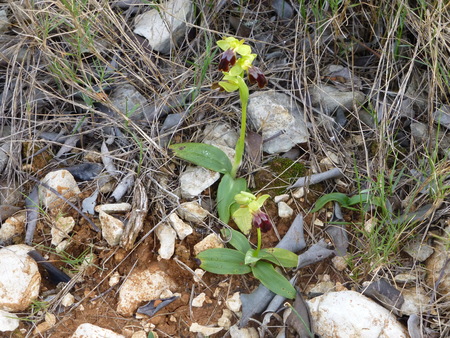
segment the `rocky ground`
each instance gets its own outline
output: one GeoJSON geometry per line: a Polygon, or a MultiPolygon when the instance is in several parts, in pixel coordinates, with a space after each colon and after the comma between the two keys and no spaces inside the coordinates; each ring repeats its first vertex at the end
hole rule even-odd
{"type": "MultiPolygon", "coordinates": [[[[0,329],[2,337],[340,337],[444,337],[450,335],[449,193],[450,64],[449,7],[442,2],[384,1],[365,3],[346,1],[209,1],[205,0],[131,1],[0,1],[0,329]],[[183,142],[200,142],[217,146],[233,159],[240,126],[241,106],[238,94],[213,89],[223,75],[218,69],[221,51],[215,42],[227,36],[245,39],[257,56],[254,62],[268,78],[267,88],[250,87],[245,155],[239,172],[255,195],[270,194],[263,208],[275,227],[262,236],[262,247],[284,247],[299,255],[297,268],[282,270],[298,291],[295,300],[283,299],[267,290],[251,275],[220,275],[201,270],[196,255],[208,248],[229,246],[220,229],[237,226],[233,221],[225,225],[218,217],[216,202],[220,174],[176,158],[167,146],[183,142]]],[[[253,245],[257,242],[256,232],[248,237],[253,245]]]]}

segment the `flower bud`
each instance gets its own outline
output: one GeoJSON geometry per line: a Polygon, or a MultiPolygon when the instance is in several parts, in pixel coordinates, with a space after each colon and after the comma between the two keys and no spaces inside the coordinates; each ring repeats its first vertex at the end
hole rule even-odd
{"type": "Polygon", "coordinates": [[[252,201],[256,200],[256,197],[252,194],[248,192],[244,191],[241,191],[241,193],[235,195],[234,198],[237,203],[241,205],[247,205],[251,203],[252,201]]]}
{"type": "Polygon", "coordinates": [[[266,78],[263,73],[258,67],[253,66],[248,69],[248,76],[250,84],[252,84],[257,83],[259,88],[264,88],[268,83],[267,79],[266,78]]]}
{"type": "Polygon", "coordinates": [[[233,66],[236,62],[236,55],[233,49],[227,49],[222,55],[219,63],[219,67],[218,67],[220,71],[228,72],[230,68],[230,66],[233,66]]]}
{"type": "Polygon", "coordinates": [[[272,224],[268,216],[268,215],[261,211],[257,212],[258,213],[253,214],[253,218],[252,223],[254,227],[260,228],[263,233],[267,232],[272,229],[272,224]]]}

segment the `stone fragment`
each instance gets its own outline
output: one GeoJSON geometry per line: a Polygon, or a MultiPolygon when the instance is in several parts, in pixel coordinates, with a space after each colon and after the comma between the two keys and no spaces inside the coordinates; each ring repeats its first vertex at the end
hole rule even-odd
{"type": "Polygon", "coordinates": [[[257,330],[253,327],[247,328],[243,328],[239,329],[238,325],[233,325],[230,329],[230,334],[232,338],[258,338],[260,337],[257,330]]]}
{"type": "MultiPolygon", "coordinates": [[[[2,33],[8,30],[10,23],[9,18],[8,20],[7,12],[4,10],[0,10],[0,33],[2,33]]],[[[0,172],[2,171],[0,167],[0,172]]]]}
{"type": "Polygon", "coordinates": [[[195,269],[194,273],[195,273],[194,277],[194,281],[196,282],[200,282],[202,278],[206,271],[202,269],[198,268],[196,269],[195,269]]]}
{"type": "Polygon", "coordinates": [[[120,274],[116,271],[115,271],[110,278],[108,283],[110,287],[112,287],[116,285],[120,282],[120,274]]]}
{"type": "Polygon", "coordinates": [[[364,296],[354,291],[343,291],[339,292],[331,292],[315,298],[306,301],[309,307],[312,319],[313,329],[315,333],[324,338],[341,337],[389,338],[391,337],[402,338],[409,337],[404,327],[397,321],[395,316],[386,309],[364,296]]]}
{"type": "Polygon", "coordinates": [[[26,214],[25,210],[20,212],[15,214],[15,215],[10,217],[4,221],[1,225],[0,230],[0,245],[4,246],[9,245],[14,243],[15,239],[17,240],[21,238],[25,232],[26,214]]]}
{"type": "Polygon", "coordinates": [[[395,282],[404,284],[415,283],[417,279],[417,275],[416,275],[409,273],[402,273],[395,275],[394,280],[395,282]]]}
{"type": "Polygon", "coordinates": [[[170,259],[174,253],[175,249],[176,232],[171,226],[165,223],[162,223],[156,228],[155,232],[160,242],[160,248],[157,250],[162,259],[170,259]]]}
{"type": "Polygon", "coordinates": [[[193,231],[192,227],[180,219],[176,213],[171,213],[169,216],[169,222],[172,227],[176,232],[177,235],[180,240],[182,240],[189,235],[193,233],[193,231]]]}
{"type": "Polygon", "coordinates": [[[108,329],[102,328],[98,326],[89,323],[85,323],[80,325],[79,325],[76,330],[71,337],[72,338],[108,338],[125,338],[125,336],[116,333],[108,329]]]}
{"type": "Polygon", "coordinates": [[[19,326],[20,321],[17,315],[1,310],[0,311],[0,332],[5,332],[12,331],[16,330],[19,326]]]}
{"type": "Polygon", "coordinates": [[[209,214],[208,211],[201,207],[199,203],[195,202],[183,202],[177,210],[178,215],[183,219],[186,221],[192,222],[197,224],[201,224],[206,218],[209,214]]]}
{"type": "Polygon", "coordinates": [[[224,245],[219,237],[219,236],[214,233],[212,233],[204,238],[204,239],[195,245],[194,246],[194,254],[197,255],[201,252],[208,249],[217,248],[222,248],[225,246],[224,245]]]}
{"type": "Polygon", "coordinates": [[[137,16],[135,20],[135,26],[134,33],[142,36],[146,38],[153,49],[162,53],[169,53],[171,49],[178,40],[184,36],[186,29],[186,22],[190,21],[192,8],[192,4],[190,0],[165,0],[158,6],[158,10],[153,9],[137,16]]]}
{"type": "Polygon", "coordinates": [[[224,124],[209,124],[205,126],[204,133],[204,138],[203,142],[210,144],[214,144],[214,145],[227,147],[233,149],[235,148],[237,141],[239,137],[238,133],[227,124],[223,123],[224,124]]]}
{"type": "Polygon", "coordinates": [[[73,229],[75,225],[75,221],[72,217],[68,216],[70,217],[61,217],[57,218],[54,225],[51,230],[51,234],[52,238],[51,244],[56,246],[60,244],[65,238],[69,237],[69,234],[73,229]]]}
{"type": "Polygon", "coordinates": [[[334,111],[338,108],[344,108],[348,110],[353,110],[354,104],[362,104],[365,100],[365,96],[362,92],[358,91],[342,91],[337,88],[333,86],[325,85],[316,85],[308,89],[312,100],[311,101],[312,105],[316,107],[321,107],[326,114],[332,113],[334,111]]]}
{"type": "Polygon", "coordinates": [[[220,326],[227,330],[231,327],[231,320],[233,316],[233,314],[231,310],[225,308],[224,307],[222,316],[218,319],[218,326],[220,326]]]}
{"type": "Polygon", "coordinates": [[[347,261],[345,257],[340,256],[336,256],[332,258],[332,263],[336,270],[339,271],[344,271],[347,267],[347,261]]]}
{"type": "Polygon", "coordinates": [[[276,203],[283,202],[287,202],[289,199],[289,195],[287,194],[284,194],[280,195],[274,197],[274,202],[276,203]]]}
{"type": "Polygon", "coordinates": [[[300,188],[293,190],[292,195],[294,198],[299,199],[305,196],[305,189],[304,187],[300,187],[300,188]]]}
{"type": "Polygon", "coordinates": [[[206,299],[206,294],[204,293],[200,293],[198,296],[193,299],[191,305],[194,307],[198,307],[198,308],[202,307],[206,299]]]}
{"type": "Polygon", "coordinates": [[[202,167],[187,167],[185,171],[180,175],[180,184],[181,194],[183,198],[191,199],[197,196],[217,181],[220,177],[220,173],[209,170],[202,167]]]}
{"type": "Polygon", "coordinates": [[[441,243],[436,243],[434,247],[434,253],[427,259],[426,263],[426,272],[427,270],[426,282],[430,289],[434,290],[437,282],[439,279],[439,283],[437,287],[437,290],[440,294],[445,295],[445,299],[450,300],[450,264],[447,262],[449,258],[449,252],[447,248],[441,243]]]}
{"type": "Polygon", "coordinates": [[[224,329],[221,327],[216,327],[204,326],[197,323],[192,323],[189,329],[190,332],[199,333],[203,334],[205,336],[210,336],[219,332],[224,329]]]}
{"type": "Polygon", "coordinates": [[[100,210],[108,214],[115,213],[125,213],[131,210],[131,204],[129,203],[113,203],[109,204],[98,205],[93,209],[97,212],[100,212],[100,210]]]}
{"type": "Polygon", "coordinates": [[[122,221],[108,214],[101,210],[100,210],[99,214],[99,218],[101,223],[102,232],[102,236],[107,242],[111,246],[117,246],[119,243],[124,230],[124,225],[122,221]]]}
{"type": "Polygon", "coordinates": [[[290,97],[285,94],[270,90],[268,91],[259,91],[251,94],[248,106],[248,115],[249,121],[255,128],[258,132],[262,132],[263,144],[263,150],[270,154],[287,152],[297,144],[307,142],[309,136],[303,115],[290,97]]]}
{"type": "MultiPolygon", "coordinates": [[[[114,88],[110,95],[111,102],[117,110],[130,117],[134,121],[142,119],[148,114],[152,114],[154,108],[150,106],[147,100],[133,85],[129,84],[124,84],[114,88]]],[[[115,116],[115,113],[111,113],[114,115],[115,116]]]]}
{"type": "MultiPolygon", "coordinates": [[[[77,183],[72,175],[69,171],[63,169],[48,173],[41,182],[47,185],[55,190],[68,200],[74,201],[80,193],[77,183]]],[[[57,208],[58,208],[66,203],[55,194],[43,186],[39,184],[39,199],[42,204],[47,208],[51,210],[57,208]]]]}
{"type": "Polygon", "coordinates": [[[146,270],[134,272],[128,277],[121,287],[118,300],[117,312],[122,315],[128,317],[132,316],[142,302],[151,300],[158,299],[163,291],[168,289],[173,290],[177,287],[176,283],[163,271],[160,270],[156,264],[155,266],[151,266],[146,270]]]}
{"type": "Polygon", "coordinates": [[[287,218],[292,216],[294,212],[294,211],[287,203],[283,202],[279,202],[278,205],[278,216],[282,218],[287,218]]]}
{"type": "Polygon", "coordinates": [[[423,262],[429,257],[433,254],[433,248],[429,245],[425,243],[423,243],[419,240],[415,240],[411,242],[403,249],[409,255],[415,259],[420,262],[423,262]]]}
{"type": "Polygon", "coordinates": [[[226,300],[226,304],[227,308],[235,313],[239,312],[241,308],[242,304],[240,297],[240,293],[239,292],[235,292],[232,296],[226,300]]]}
{"type": "Polygon", "coordinates": [[[70,293],[67,293],[61,300],[61,305],[68,307],[74,304],[75,300],[74,296],[70,293]]]}
{"type": "Polygon", "coordinates": [[[17,245],[13,245],[0,249],[0,310],[15,312],[23,311],[38,297],[41,278],[37,264],[27,253],[33,249],[32,247],[22,244],[17,245]]]}
{"type": "Polygon", "coordinates": [[[429,303],[430,299],[424,289],[420,287],[414,287],[409,289],[402,289],[402,295],[404,299],[404,302],[401,307],[400,310],[403,315],[409,316],[413,314],[419,315],[425,313],[431,308],[429,303]]]}

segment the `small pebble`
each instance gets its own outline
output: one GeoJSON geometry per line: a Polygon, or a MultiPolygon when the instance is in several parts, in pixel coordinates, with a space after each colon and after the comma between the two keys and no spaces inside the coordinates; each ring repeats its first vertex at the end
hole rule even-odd
{"type": "Polygon", "coordinates": [[[294,212],[294,210],[288,205],[284,202],[279,202],[278,205],[278,213],[279,217],[283,218],[287,218],[292,216],[294,212]]]}
{"type": "Polygon", "coordinates": [[[193,299],[191,305],[194,307],[198,307],[198,308],[202,307],[205,301],[206,297],[205,293],[200,293],[198,296],[193,299]]]}
{"type": "Polygon", "coordinates": [[[277,203],[281,202],[285,202],[289,200],[289,195],[287,194],[284,194],[280,195],[274,197],[274,202],[277,203]]]}
{"type": "Polygon", "coordinates": [[[235,292],[232,297],[231,297],[226,300],[226,304],[227,308],[236,313],[240,311],[242,304],[240,297],[240,293],[239,292],[235,292]]]}

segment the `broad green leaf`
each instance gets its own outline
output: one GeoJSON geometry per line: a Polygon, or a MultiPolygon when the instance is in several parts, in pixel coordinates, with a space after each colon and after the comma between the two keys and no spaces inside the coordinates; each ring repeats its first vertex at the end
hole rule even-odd
{"type": "Polygon", "coordinates": [[[369,202],[370,202],[370,195],[368,194],[357,194],[359,195],[355,195],[349,198],[348,205],[351,206],[357,204],[365,204],[369,202]]]}
{"type": "Polygon", "coordinates": [[[222,178],[219,184],[217,194],[217,206],[219,218],[225,223],[228,223],[230,218],[230,207],[234,202],[234,196],[242,191],[247,190],[247,184],[246,180],[242,178],[234,179],[227,172],[222,178]]]}
{"type": "Polygon", "coordinates": [[[286,278],[275,270],[272,264],[264,261],[258,261],[252,268],[253,275],[266,287],[273,292],[277,294],[290,299],[294,299],[296,295],[296,291],[295,289],[286,278]]]}
{"type": "Polygon", "coordinates": [[[225,153],[220,149],[212,145],[201,143],[183,143],[179,144],[175,144],[168,146],[174,152],[175,156],[208,169],[221,173],[229,173],[232,168],[231,162],[225,153]]]}
{"type": "Polygon", "coordinates": [[[333,193],[327,194],[321,197],[316,201],[314,209],[310,211],[312,212],[316,212],[323,208],[328,202],[336,201],[343,207],[348,207],[349,205],[349,198],[346,194],[335,192],[337,193],[333,193]]]}
{"type": "Polygon", "coordinates": [[[245,263],[246,265],[250,265],[255,263],[260,260],[260,258],[259,256],[255,256],[255,250],[251,249],[250,250],[249,249],[245,255],[245,263]]]}
{"type": "Polygon", "coordinates": [[[206,271],[218,274],[245,274],[251,272],[251,268],[244,263],[245,257],[243,253],[236,250],[225,248],[216,248],[210,249],[200,252],[196,257],[196,258],[200,259],[201,263],[200,267],[206,271]]]}
{"type": "Polygon", "coordinates": [[[244,254],[249,250],[251,249],[251,247],[249,243],[247,238],[240,232],[232,229],[224,228],[221,232],[224,237],[228,240],[228,243],[236,249],[244,254]]]}
{"type": "Polygon", "coordinates": [[[264,260],[269,261],[277,265],[282,266],[288,268],[297,267],[298,263],[298,255],[288,250],[280,248],[266,248],[268,249],[263,249],[259,251],[258,257],[264,260]]]}
{"type": "Polygon", "coordinates": [[[242,207],[238,209],[232,214],[232,217],[234,221],[244,235],[247,235],[250,231],[252,227],[252,221],[253,217],[248,207],[242,207]]]}

